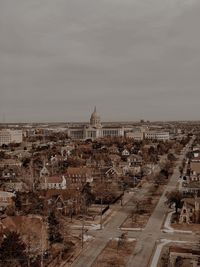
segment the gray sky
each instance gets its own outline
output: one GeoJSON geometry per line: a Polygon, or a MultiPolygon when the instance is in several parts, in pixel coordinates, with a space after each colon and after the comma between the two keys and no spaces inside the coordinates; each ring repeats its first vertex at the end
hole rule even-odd
{"type": "Polygon", "coordinates": [[[153,120],[199,119],[200,101],[200,1],[196,0],[0,0],[0,121],[2,121],[4,112],[7,121],[85,121],[89,119],[90,113],[96,104],[103,121],[116,120],[135,120],[143,118],[153,120]]]}

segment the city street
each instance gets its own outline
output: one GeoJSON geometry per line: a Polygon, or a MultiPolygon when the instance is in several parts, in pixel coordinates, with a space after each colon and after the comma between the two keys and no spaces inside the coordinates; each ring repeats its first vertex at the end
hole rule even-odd
{"type": "MultiPolygon", "coordinates": [[[[144,230],[140,232],[133,231],[129,231],[128,237],[135,238],[137,239],[137,242],[135,252],[130,258],[127,265],[129,267],[144,267],[149,266],[155,249],[156,242],[162,239],[176,240],[187,241],[191,242],[195,240],[195,235],[186,235],[178,233],[170,234],[161,232],[163,222],[168,211],[168,208],[165,204],[166,199],[165,195],[167,191],[174,190],[177,186],[177,182],[179,175],[179,167],[181,163],[187,152],[187,149],[184,149],[184,153],[181,154],[174,169],[173,175],[171,177],[157,205],[146,226],[144,230]]],[[[88,234],[94,236],[95,239],[86,247],[83,250],[79,256],[72,265],[74,267],[88,267],[92,265],[95,260],[104,248],[109,239],[115,237],[119,237],[122,232],[119,228],[120,226],[126,218],[129,212],[130,212],[131,206],[125,205],[122,207],[117,205],[113,214],[102,230],[92,231],[88,231],[88,234]]],[[[139,191],[134,193],[125,193],[125,202],[127,203],[133,196],[133,194],[140,196],[145,194],[145,190],[142,188],[143,192],[139,191]]],[[[63,267],[69,266],[64,263],[63,267]]]]}

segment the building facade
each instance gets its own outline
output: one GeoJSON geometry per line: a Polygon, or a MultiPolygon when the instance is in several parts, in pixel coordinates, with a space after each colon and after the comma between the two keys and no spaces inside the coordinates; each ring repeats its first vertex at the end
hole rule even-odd
{"type": "Polygon", "coordinates": [[[145,139],[151,140],[155,140],[166,141],[170,139],[170,135],[169,132],[157,131],[148,131],[144,133],[145,139]]]}
{"type": "Polygon", "coordinates": [[[69,128],[68,131],[68,136],[72,138],[73,139],[78,139],[83,140],[90,139],[94,140],[98,138],[106,137],[110,136],[111,137],[115,137],[124,136],[124,128],[122,127],[106,127],[101,124],[101,119],[99,115],[97,114],[96,107],[95,107],[94,111],[91,115],[90,122],[88,125],[80,126],[82,127],[69,128]]]}
{"type": "Polygon", "coordinates": [[[23,139],[23,135],[22,130],[3,129],[1,130],[0,131],[0,146],[5,145],[7,145],[11,143],[21,143],[23,139]]]}

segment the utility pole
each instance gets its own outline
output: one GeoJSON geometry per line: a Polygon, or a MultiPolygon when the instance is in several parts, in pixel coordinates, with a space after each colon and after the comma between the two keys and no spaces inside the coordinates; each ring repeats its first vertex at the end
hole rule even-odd
{"type": "Polygon", "coordinates": [[[83,197],[84,199],[83,198],[84,203],[84,207],[83,212],[82,223],[81,238],[81,246],[83,250],[84,240],[84,233],[85,219],[86,205],[86,203],[85,196],[83,197]]]}
{"type": "Polygon", "coordinates": [[[43,225],[43,221],[41,217],[41,267],[44,267],[43,262],[43,230],[44,232],[43,225]]]}
{"type": "Polygon", "coordinates": [[[27,247],[28,253],[28,267],[32,266],[30,264],[30,234],[28,237],[28,249],[27,247]]]}
{"type": "Polygon", "coordinates": [[[84,220],[84,216],[82,219],[82,224],[81,237],[81,247],[83,250],[84,240],[84,222],[85,224],[84,220]]]}
{"type": "Polygon", "coordinates": [[[34,181],[34,170],[33,159],[31,159],[30,166],[31,177],[32,187],[33,193],[35,188],[34,181]]]}
{"type": "Polygon", "coordinates": [[[103,210],[102,205],[103,203],[102,198],[102,194],[101,197],[101,204],[100,217],[100,230],[102,230],[102,212],[103,210]]]}

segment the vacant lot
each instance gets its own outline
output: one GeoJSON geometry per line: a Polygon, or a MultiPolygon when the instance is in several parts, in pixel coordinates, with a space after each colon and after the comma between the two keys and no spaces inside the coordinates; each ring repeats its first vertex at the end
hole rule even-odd
{"type": "Polygon", "coordinates": [[[132,253],[134,252],[136,240],[130,240],[122,241],[121,243],[120,239],[113,239],[109,241],[106,246],[102,252],[98,257],[92,266],[93,267],[124,267],[128,261],[129,258],[132,253]]]}

